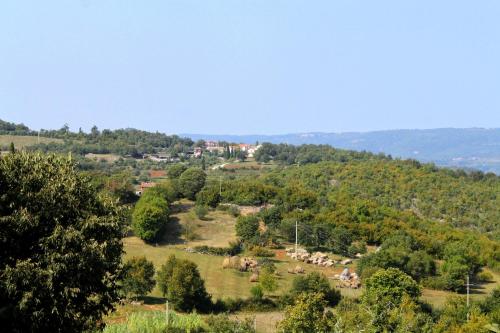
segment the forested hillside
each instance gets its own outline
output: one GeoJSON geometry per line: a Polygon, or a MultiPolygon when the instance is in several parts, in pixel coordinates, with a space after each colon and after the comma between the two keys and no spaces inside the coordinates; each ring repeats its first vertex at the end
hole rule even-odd
{"type": "Polygon", "coordinates": [[[181,138],[175,135],[170,136],[163,133],[154,133],[130,128],[113,130],[105,129],[101,131],[96,126],[92,127],[90,133],[85,133],[81,129],[77,132],[71,132],[67,124],[58,130],[46,130],[34,131],[22,124],[16,124],[7,122],[0,120],[0,134],[19,135],[38,136],[39,135],[44,138],[51,138],[65,140],[62,142],[55,142],[34,144],[29,148],[32,150],[40,150],[46,152],[70,152],[83,155],[89,153],[105,154],[110,153],[125,155],[137,156],[146,153],[153,153],[161,150],[176,153],[187,151],[194,143],[191,139],[185,138],[181,138]]]}
{"type": "Polygon", "coordinates": [[[238,142],[270,142],[276,144],[284,143],[295,145],[330,145],[338,148],[377,153],[381,152],[402,158],[413,158],[423,162],[433,162],[441,166],[477,169],[487,172],[493,172],[500,173],[500,129],[470,128],[439,128],[437,129],[413,130],[393,130],[366,132],[325,133],[302,133],[278,135],[206,135],[184,134],[194,140],[201,138],[213,140],[222,140],[238,142]]]}

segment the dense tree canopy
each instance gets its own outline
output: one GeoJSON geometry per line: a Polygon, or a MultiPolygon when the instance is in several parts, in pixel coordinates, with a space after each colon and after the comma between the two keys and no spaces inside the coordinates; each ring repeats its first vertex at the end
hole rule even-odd
{"type": "Polygon", "coordinates": [[[122,250],[122,218],[110,200],[96,196],[96,192],[87,179],[79,175],[71,159],[48,155],[15,153],[0,157],[0,322],[4,331],[25,332],[77,332],[94,327],[103,314],[111,310],[118,296],[116,285],[122,250]]]}
{"type": "Polygon", "coordinates": [[[123,291],[125,295],[129,295],[138,296],[145,295],[151,292],[156,283],[154,279],[154,274],[155,272],[153,263],[149,261],[144,257],[133,257],[124,264],[121,282],[123,291]]]}
{"type": "Polygon", "coordinates": [[[203,187],[205,183],[206,177],[205,172],[201,169],[192,167],[194,168],[190,168],[183,172],[179,178],[179,189],[182,194],[188,199],[195,200],[197,194],[203,187]]]}
{"type": "Polygon", "coordinates": [[[168,222],[169,214],[169,206],[167,201],[155,191],[150,192],[146,190],[137,203],[134,209],[132,219],[132,226],[136,235],[147,242],[151,242],[158,239],[168,222]]]}
{"type": "Polygon", "coordinates": [[[196,264],[188,260],[178,259],[171,257],[162,268],[159,276],[162,280],[160,286],[168,299],[178,311],[188,312],[194,310],[204,312],[208,312],[212,305],[210,296],[206,291],[203,279],[201,277],[196,264]]]}

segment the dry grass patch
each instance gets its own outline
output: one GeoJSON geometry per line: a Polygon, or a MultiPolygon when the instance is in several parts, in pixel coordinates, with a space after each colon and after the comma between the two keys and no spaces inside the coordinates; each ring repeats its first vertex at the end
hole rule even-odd
{"type": "Polygon", "coordinates": [[[38,138],[37,136],[28,136],[6,135],[0,135],[0,147],[7,147],[12,143],[10,142],[14,143],[15,147],[19,149],[30,146],[36,145],[38,142],[47,144],[52,142],[57,143],[61,143],[65,142],[61,139],[50,138],[42,137],[38,138]]]}

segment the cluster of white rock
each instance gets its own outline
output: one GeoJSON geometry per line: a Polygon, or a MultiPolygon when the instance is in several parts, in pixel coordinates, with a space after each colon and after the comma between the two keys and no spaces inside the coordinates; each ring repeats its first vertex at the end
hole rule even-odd
{"type": "Polygon", "coordinates": [[[345,268],[342,272],[341,274],[335,274],[332,279],[339,280],[341,283],[337,286],[341,288],[347,287],[348,288],[352,288],[356,289],[360,287],[361,285],[359,276],[355,272],[351,273],[350,272],[348,268],[345,268]]]}
{"type": "Polygon", "coordinates": [[[352,259],[346,259],[341,261],[328,258],[327,254],[321,252],[317,252],[310,254],[306,249],[298,248],[295,252],[294,248],[286,248],[286,255],[296,260],[302,261],[306,263],[313,264],[323,267],[332,267],[336,264],[346,265],[352,263],[352,259]]]}

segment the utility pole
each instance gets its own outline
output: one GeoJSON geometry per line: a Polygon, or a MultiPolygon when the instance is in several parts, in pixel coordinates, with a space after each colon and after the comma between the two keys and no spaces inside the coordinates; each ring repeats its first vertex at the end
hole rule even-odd
{"type": "Polygon", "coordinates": [[[297,256],[298,242],[298,221],[296,220],[295,233],[296,233],[295,248],[295,252],[296,258],[297,260],[297,256]]]}
{"type": "Polygon", "coordinates": [[[469,321],[469,313],[470,295],[470,286],[473,284],[470,284],[470,281],[469,274],[468,272],[466,279],[466,283],[467,297],[466,301],[467,305],[467,321],[469,321]]]}
{"type": "Polygon", "coordinates": [[[219,176],[219,197],[221,197],[222,185],[222,176],[219,176]]]}

